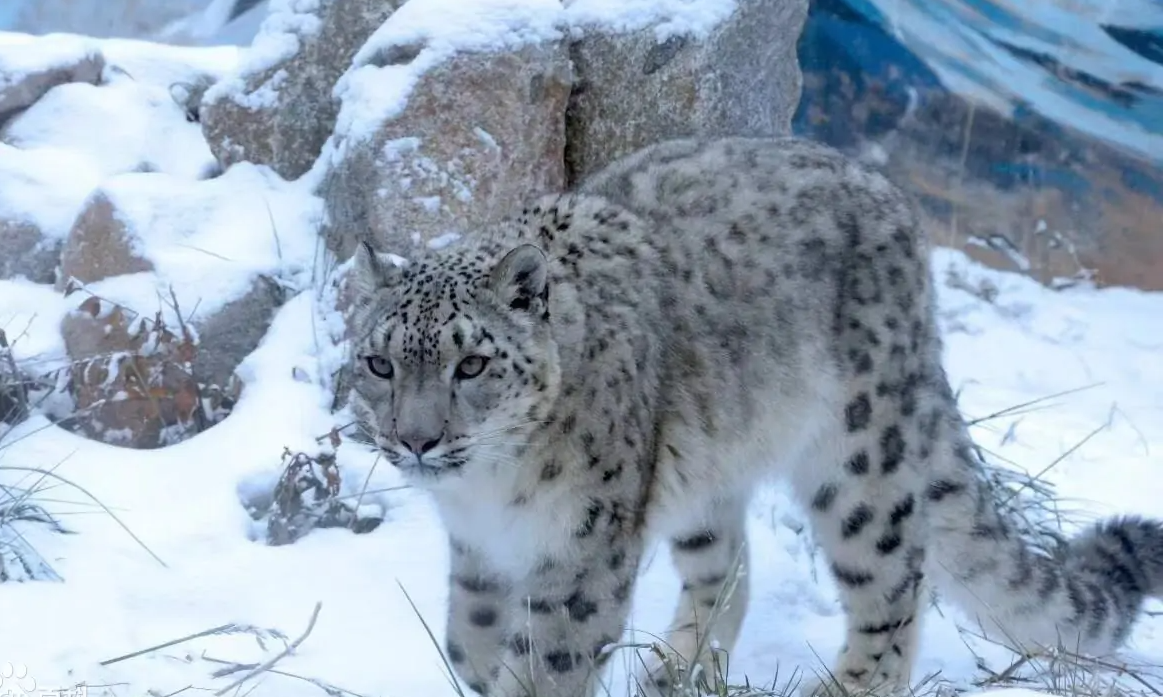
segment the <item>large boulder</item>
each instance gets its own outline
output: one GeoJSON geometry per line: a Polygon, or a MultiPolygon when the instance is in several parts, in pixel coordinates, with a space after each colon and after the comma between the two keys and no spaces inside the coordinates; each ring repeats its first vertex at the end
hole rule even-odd
{"type": "Polygon", "coordinates": [[[759,136],[787,135],[799,98],[802,81],[795,48],[807,14],[808,0],[739,0],[733,12],[711,26],[688,27],[683,18],[661,14],[652,24],[626,32],[621,25],[601,17],[581,18],[581,38],[570,47],[577,80],[569,107],[567,165],[571,185],[615,159],[659,140],[688,136],[752,135],[759,136]]]}
{"type": "Polygon", "coordinates": [[[238,74],[215,85],[206,92],[199,114],[209,146],[224,168],[241,160],[268,165],[286,179],[295,179],[311,168],[335,124],[338,104],[332,97],[333,87],[368,38],[404,0],[319,0],[311,3],[298,0],[272,0],[269,14],[251,50],[249,61],[241,67],[238,74]]]}
{"type": "MultiPolygon", "coordinates": [[[[344,153],[327,175],[321,190],[328,205],[329,223],[325,229],[329,246],[345,259],[354,251],[355,231],[373,241],[378,247],[407,257],[414,248],[469,233],[515,209],[531,193],[564,187],[565,111],[570,89],[570,62],[565,43],[556,40],[526,45],[507,52],[473,52],[454,55],[420,75],[400,112],[371,127],[369,133],[340,135],[337,148],[344,153]]],[[[370,58],[376,61],[391,52],[384,48],[370,58]]],[[[414,60],[422,47],[412,48],[414,60]]]]}
{"type": "Polygon", "coordinates": [[[807,12],[806,0],[746,0],[706,10],[663,4],[656,9],[583,2],[546,3],[525,13],[499,12],[507,3],[495,0],[459,5],[449,0],[412,0],[402,6],[367,40],[334,90],[342,105],[333,135],[316,165],[329,215],[324,230],[330,248],[343,260],[351,254],[357,237],[368,238],[381,248],[408,257],[414,248],[469,233],[510,213],[534,193],[562,189],[617,157],[662,139],[693,135],[786,135],[798,100],[800,77],[795,58],[796,41],[807,12]],[[440,6],[460,12],[455,22],[444,21],[440,6]]]}

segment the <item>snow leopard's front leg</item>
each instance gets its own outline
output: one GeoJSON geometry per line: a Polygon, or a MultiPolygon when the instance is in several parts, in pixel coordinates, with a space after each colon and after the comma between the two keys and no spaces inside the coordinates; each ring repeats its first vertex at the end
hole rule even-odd
{"type": "Polygon", "coordinates": [[[506,631],[512,604],[511,584],[490,570],[482,556],[476,551],[451,538],[450,543],[450,567],[449,606],[446,631],[446,655],[459,677],[472,690],[482,695],[488,693],[488,686],[499,676],[501,656],[505,647],[506,631]]]}
{"type": "Polygon", "coordinates": [[[516,594],[509,636],[496,688],[488,694],[509,697],[592,697],[608,654],[606,647],[619,641],[625,625],[642,546],[640,540],[623,532],[630,527],[619,521],[623,508],[614,502],[593,501],[575,533],[571,546],[545,559],[523,580],[516,594]]]}

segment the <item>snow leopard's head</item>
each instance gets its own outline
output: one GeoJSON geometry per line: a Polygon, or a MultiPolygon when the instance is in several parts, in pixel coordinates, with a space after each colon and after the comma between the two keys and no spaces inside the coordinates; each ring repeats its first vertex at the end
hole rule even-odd
{"type": "Polygon", "coordinates": [[[550,333],[548,305],[549,283],[547,258],[540,248],[527,244],[507,248],[499,243],[477,242],[431,251],[402,267],[365,244],[358,245],[351,278],[356,295],[353,305],[353,376],[351,404],[361,426],[392,464],[423,483],[482,464],[511,462],[532,430],[547,417],[557,394],[560,379],[556,346],[550,333]]]}

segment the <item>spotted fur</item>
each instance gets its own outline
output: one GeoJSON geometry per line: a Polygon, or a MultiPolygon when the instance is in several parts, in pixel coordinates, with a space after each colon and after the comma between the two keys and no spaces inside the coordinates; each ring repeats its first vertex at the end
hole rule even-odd
{"type": "MultiPolygon", "coordinates": [[[[734,572],[747,561],[743,512],[757,483],[773,473],[788,478],[806,509],[840,591],[848,622],[846,645],[831,672],[850,689],[894,690],[907,684],[916,647],[922,582],[931,580],[985,626],[1026,644],[1062,642],[1094,653],[1112,650],[1127,635],[1145,596],[1163,593],[1163,530],[1156,520],[1120,519],[1103,522],[1051,557],[1029,544],[995,504],[943,371],[926,244],[907,201],[882,177],[821,146],[793,138],[664,142],[617,161],[571,194],[540,197],[513,219],[399,268],[365,247],[357,253],[353,408],[389,461],[434,497],[449,533],[452,567],[446,652],[465,682],[480,694],[589,696],[609,645],[620,638],[645,539],[667,538],[684,586],[667,639],[681,666],[708,658],[695,652],[710,639],[729,651],[747,609],[747,577],[734,572]]],[[[656,660],[643,671],[644,688],[657,692],[678,677],[656,660]]]]}

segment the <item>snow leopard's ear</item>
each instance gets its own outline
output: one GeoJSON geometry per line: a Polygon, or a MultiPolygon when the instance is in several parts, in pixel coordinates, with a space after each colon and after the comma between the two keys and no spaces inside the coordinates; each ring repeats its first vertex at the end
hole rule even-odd
{"type": "Polygon", "coordinates": [[[355,289],[362,295],[369,295],[380,289],[394,285],[400,279],[400,266],[396,263],[391,255],[383,254],[376,252],[367,240],[359,240],[355,251],[351,278],[355,289]]]}
{"type": "Polygon", "coordinates": [[[533,312],[538,315],[547,316],[548,310],[548,261],[544,252],[536,246],[529,244],[523,244],[508,252],[492,269],[489,281],[489,288],[495,293],[502,303],[514,310],[533,312]]]}

